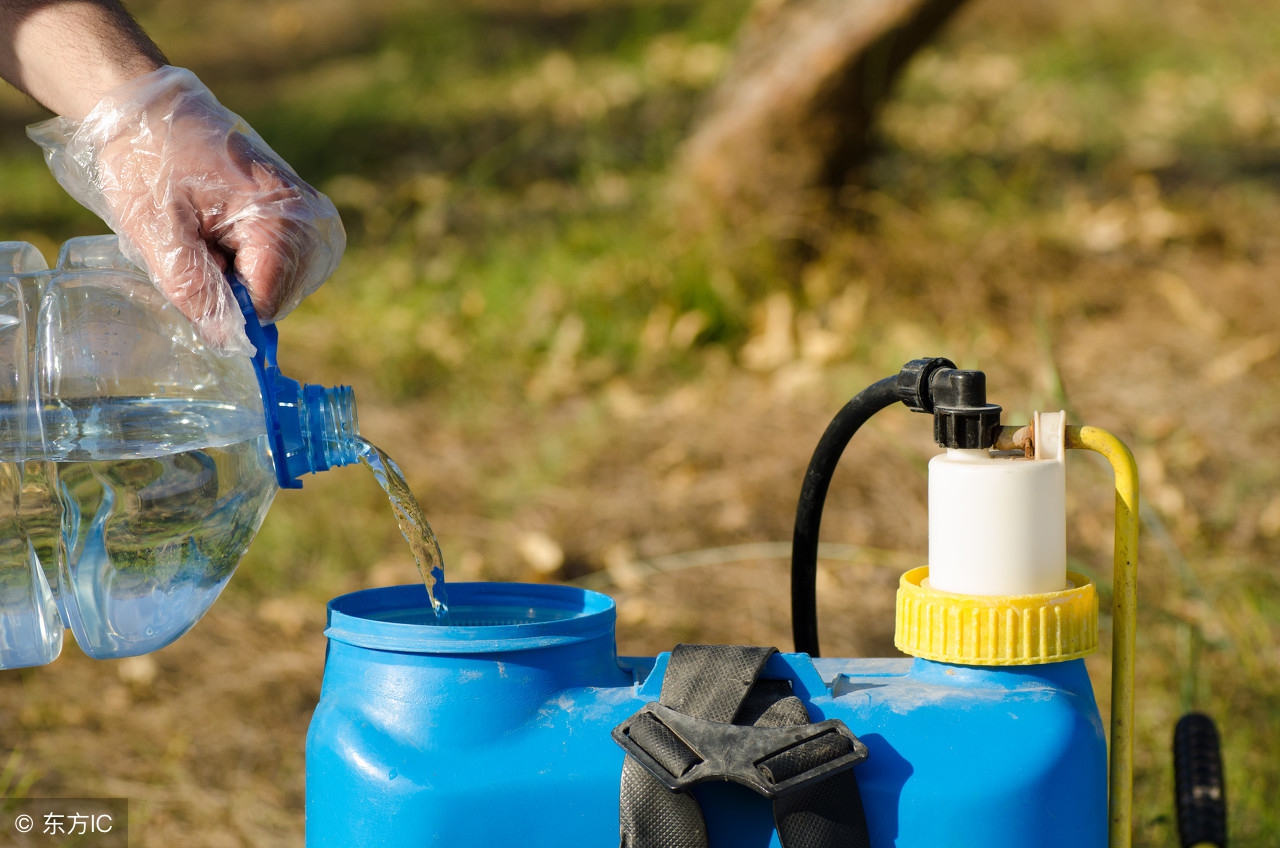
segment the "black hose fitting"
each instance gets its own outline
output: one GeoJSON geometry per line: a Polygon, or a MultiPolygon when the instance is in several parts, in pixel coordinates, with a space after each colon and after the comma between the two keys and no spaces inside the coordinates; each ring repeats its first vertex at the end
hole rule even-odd
{"type": "Polygon", "coordinates": [[[932,378],[939,370],[955,371],[956,365],[951,360],[940,358],[935,358],[914,360],[904,365],[897,378],[897,387],[899,399],[910,411],[933,414],[934,410],[932,378]]]}
{"type": "Polygon", "coordinates": [[[986,401],[985,374],[981,371],[957,369],[954,363],[945,358],[916,359],[904,365],[897,378],[898,397],[909,410],[934,415],[934,440],[940,447],[968,449],[991,449],[999,433],[1001,408],[986,401]]]}

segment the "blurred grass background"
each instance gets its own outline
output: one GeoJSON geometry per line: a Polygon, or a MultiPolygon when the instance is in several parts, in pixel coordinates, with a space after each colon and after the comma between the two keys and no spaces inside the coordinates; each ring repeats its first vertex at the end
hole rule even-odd
{"type": "MultiPolygon", "coordinates": [[[[1280,585],[1273,564],[1280,549],[1280,332],[1279,328],[1280,17],[1256,0],[975,1],[911,67],[880,121],[876,154],[828,212],[815,212],[785,244],[741,232],[731,240],[688,225],[670,166],[729,56],[749,0],[157,1],[131,5],[174,62],[192,68],[342,211],[351,245],[335,277],[281,326],[283,370],[307,381],[354,385],[364,433],[401,462],[441,537],[450,579],[581,580],[606,586],[619,602],[621,650],[649,654],[683,640],[789,643],[785,560],[744,544],[786,542],[805,462],[829,418],[849,395],[918,355],[942,355],[987,371],[990,393],[1011,422],[1052,407],[1117,433],[1134,447],[1143,476],[1144,534],[1140,593],[1137,845],[1175,845],[1169,742],[1177,715],[1194,706],[1215,715],[1224,732],[1234,845],[1273,845],[1280,837],[1280,585]]],[[[324,601],[342,591],[413,580],[413,566],[374,480],[348,468],[281,495],[225,596],[194,632],[153,657],[94,664],[70,646],[54,666],[0,676],[0,750],[8,783],[34,795],[128,795],[144,845],[289,845],[302,839],[302,737],[320,685],[324,601]]],[[[823,538],[857,547],[822,564],[823,648],[831,655],[890,655],[896,576],[925,557],[924,464],[933,451],[924,420],[894,412],[867,429],[833,488],[823,538]]],[[[61,240],[103,228],[59,191],[20,129],[44,114],[7,89],[0,93],[0,237],[32,241],[51,258],[61,240]]],[[[1111,503],[1107,470],[1086,458],[1071,460],[1071,565],[1109,585],[1111,503]]],[[[1103,699],[1109,667],[1105,651],[1089,661],[1103,699]]]]}

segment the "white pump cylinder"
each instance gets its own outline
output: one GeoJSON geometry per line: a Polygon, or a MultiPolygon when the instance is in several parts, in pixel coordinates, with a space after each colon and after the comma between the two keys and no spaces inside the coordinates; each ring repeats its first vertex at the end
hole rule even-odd
{"type": "Polygon", "coordinates": [[[1036,413],[1034,423],[1035,458],[994,456],[989,451],[949,449],[929,462],[929,587],[942,591],[972,595],[1018,595],[1059,591],[1067,588],[1065,526],[1065,414],[1060,413],[1036,413]]]}

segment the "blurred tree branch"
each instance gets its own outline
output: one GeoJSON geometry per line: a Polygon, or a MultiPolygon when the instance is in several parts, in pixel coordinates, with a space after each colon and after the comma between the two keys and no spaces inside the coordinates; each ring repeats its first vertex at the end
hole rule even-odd
{"type": "Polygon", "coordinates": [[[731,227],[762,224],[774,236],[795,228],[788,220],[826,199],[845,182],[848,172],[868,154],[868,138],[877,110],[910,58],[937,33],[965,0],[759,0],[742,30],[734,58],[681,152],[676,176],[696,197],[697,206],[731,227]]]}

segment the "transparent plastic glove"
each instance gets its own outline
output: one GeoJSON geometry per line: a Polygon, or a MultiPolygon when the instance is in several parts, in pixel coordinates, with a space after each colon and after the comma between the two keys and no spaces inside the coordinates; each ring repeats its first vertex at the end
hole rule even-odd
{"type": "Polygon", "coordinates": [[[41,146],[54,177],[78,201],[99,215],[119,236],[124,254],[148,271],[158,288],[191,320],[206,343],[225,354],[252,353],[241,314],[223,274],[231,257],[263,322],[281,319],[332,274],[345,248],[345,234],[332,201],[306,184],[240,117],[224,108],[190,70],[167,66],[111,90],[81,122],[61,117],[28,127],[28,135],[41,146]]]}

